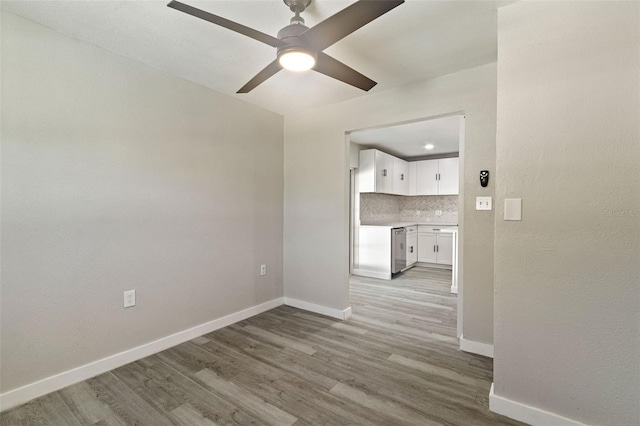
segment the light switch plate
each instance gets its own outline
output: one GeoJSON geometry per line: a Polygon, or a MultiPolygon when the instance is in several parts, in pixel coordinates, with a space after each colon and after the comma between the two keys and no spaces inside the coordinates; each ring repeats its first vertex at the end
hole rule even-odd
{"type": "Polygon", "coordinates": [[[522,221],[522,199],[518,198],[513,198],[511,199],[505,199],[504,214],[504,221],[522,221]]]}
{"type": "Polygon", "coordinates": [[[492,197],[476,197],[476,210],[492,210],[492,197]]]}

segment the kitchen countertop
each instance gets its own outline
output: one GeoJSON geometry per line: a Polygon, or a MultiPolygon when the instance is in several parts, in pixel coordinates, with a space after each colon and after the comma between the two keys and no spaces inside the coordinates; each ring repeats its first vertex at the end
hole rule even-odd
{"type": "Polygon", "coordinates": [[[457,231],[458,226],[457,224],[433,223],[406,222],[405,222],[377,222],[373,223],[361,224],[361,226],[370,226],[383,227],[396,228],[414,226],[423,226],[439,228],[442,231],[454,232],[457,231]]]}

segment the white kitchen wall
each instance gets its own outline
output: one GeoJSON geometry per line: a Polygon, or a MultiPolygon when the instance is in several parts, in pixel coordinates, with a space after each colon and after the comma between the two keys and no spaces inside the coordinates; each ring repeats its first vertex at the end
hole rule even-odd
{"type": "Polygon", "coordinates": [[[499,10],[498,106],[495,267],[495,337],[494,390],[502,408],[532,424],[571,424],[547,413],[591,425],[639,425],[640,419],[640,2],[518,2],[499,10]],[[503,221],[504,198],[522,198],[522,221],[503,221]]]}
{"type": "Polygon", "coordinates": [[[2,290],[1,309],[1,391],[5,392],[283,296],[282,270],[283,224],[283,118],[279,116],[4,12],[1,27],[2,142],[1,161],[2,290]],[[123,290],[137,290],[137,306],[123,310],[123,290]],[[259,264],[268,264],[268,276],[259,277],[259,264]]]}
{"type": "Polygon", "coordinates": [[[361,193],[360,198],[360,219],[362,224],[373,224],[377,222],[393,222],[408,221],[421,223],[458,224],[458,196],[405,196],[370,193],[361,193]],[[436,216],[436,210],[442,210],[442,216],[436,216]]]}

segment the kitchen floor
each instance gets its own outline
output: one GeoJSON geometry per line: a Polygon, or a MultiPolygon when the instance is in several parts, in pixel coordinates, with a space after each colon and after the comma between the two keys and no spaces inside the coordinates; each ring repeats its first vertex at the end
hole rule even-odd
{"type": "Polygon", "coordinates": [[[272,310],[40,398],[0,415],[1,425],[168,425],[263,424],[278,425],[424,425],[437,424],[460,425],[514,425],[518,423],[488,411],[488,394],[492,376],[492,360],[459,351],[455,336],[456,296],[449,293],[450,271],[413,268],[392,281],[351,277],[352,319],[341,321],[284,306],[272,310]]]}

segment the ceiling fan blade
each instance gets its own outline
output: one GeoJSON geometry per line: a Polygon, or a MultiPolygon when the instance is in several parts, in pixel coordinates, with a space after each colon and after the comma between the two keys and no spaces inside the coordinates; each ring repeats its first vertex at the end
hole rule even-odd
{"type": "Polygon", "coordinates": [[[262,70],[241,88],[235,93],[239,94],[243,93],[247,93],[262,83],[282,69],[282,68],[277,59],[276,59],[262,70]]]}
{"type": "Polygon", "coordinates": [[[398,6],[405,2],[403,0],[360,0],[337,13],[306,31],[300,37],[310,46],[318,50],[323,50],[355,31],[398,6]]]}
{"type": "Polygon", "coordinates": [[[202,10],[174,0],[172,0],[167,5],[167,6],[180,11],[215,24],[257,40],[274,47],[278,47],[284,44],[281,40],[259,31],[202,10]]]}
{"type": "Polygon", "coordinates": [[[374,87],[377,83],[360,73],[328,55],[318,51],[317,56],[317,62],[314,68],[314,70],[350,85],[361,89],[367,91],[374,87]]]}

